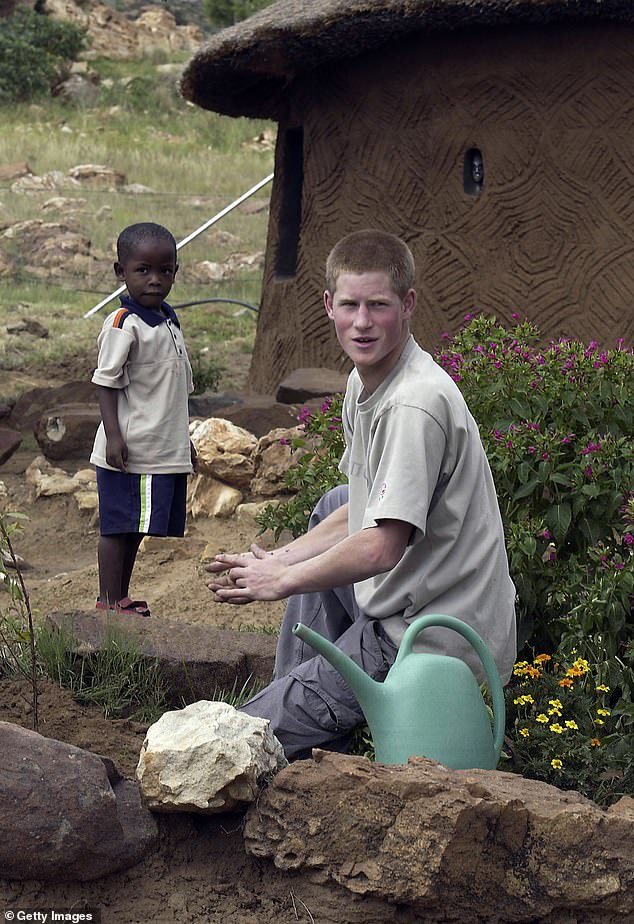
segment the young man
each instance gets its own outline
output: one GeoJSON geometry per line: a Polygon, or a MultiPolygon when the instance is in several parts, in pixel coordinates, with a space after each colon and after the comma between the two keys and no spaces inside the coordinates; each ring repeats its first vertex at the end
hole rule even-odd
{"type": "MultiPolygon", "coordinates": [[[[416,617],[430,613],[453,615],[470,624],[489,646],[504,682],[509,677],[515,657],[514,587],[509,576],[502,525],[492,478],[476,425],[456,384],[413,339],[408,325],[416,305],[414,258],[399,238],[371,229],[346,236],[334,247],[327,260],[324,302],[342,348],[356,366],[348,380],[343,411],[346,450],[339,466],[350,484],[326,495],[315,510],[307,534],[268,554],[254,544],[249,553],[218,555],[209,570],[220,575],[208,585],[219,600],[237,604],[290,597],[280,634],[274,681],[242,709],[248,713],[269,719],[290,760],[305,755],[314,745],[341,749],[363,716],[351,690],[333,667],[290,633],[294,623],[300,620],[325,635],[376,679],[383,680],[393,662],[406,627],[416,617]]],[[[462,657],[482,679],[483,671],[475,653],[461,637],[447,629],[433,628],[421,635],[420,649],[462,657]]]]}
{"type": "Polygon", "coordinates": [[[98,364],[91,381],[97,386],[102,422],[97,432],[90,461],[96,465],[99,500],[100,538],[98,547],[99,589],[96,607],[131,615],[150,616],[147,601],[130,599],[129,585],[139,546],[144,535],[183,536],[185,523],[187,478],[195,457],[189,438],[188,394],[193,390],[192,372],[178,318],[166,301],[178,269],[176,243],[171,233],[161,225],[145,222],[129,226],[119,234],[114,272],[118,280],[125,283],[129,294],[121,297],[121,306],[105,319],[98,341],[98,364]]]}

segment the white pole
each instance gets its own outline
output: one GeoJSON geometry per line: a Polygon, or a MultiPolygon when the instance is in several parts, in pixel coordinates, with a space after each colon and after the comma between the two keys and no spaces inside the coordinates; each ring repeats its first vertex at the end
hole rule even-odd
{"type": "MultiPolygon", "coordinates": [[[[204,231],[218,221],[235,208],[270,182],[275,174],[271,173],[219,212],[214,216],[188,235],[176,245],[179,250],[204,231]]],[[[87,318],[91,316],[115,298],[126,290],[125,284],[114,291],[108,296],[84,314],[83,317],[87,318]]]]}

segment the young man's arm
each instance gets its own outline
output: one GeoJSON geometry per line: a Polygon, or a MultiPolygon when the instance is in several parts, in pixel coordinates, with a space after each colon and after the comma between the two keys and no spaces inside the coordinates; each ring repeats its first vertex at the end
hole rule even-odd
{"type": "Polygon", "coordinates": [[[106,462],[114,468],[125,471],[127,466],[128,448],[121,434],[118,419],[117,409],[118,399],[118,389],[97,385],[98,400],[106,438],[106,462]]]}
{"type": "MultiPolygon", "coordinates": [[[[328,534],[327,530],[319,530],[332,518],[328,517],[317,527],[284,548],[270,555],[256,545],[251,546],[251,556],[239,555],[216,555],[216,566],[229,569],[229,584],[212,581],[209,585],[221,602],[245,603],[257,600],[278,600],[294,594],[325,590],[359,581],[390,570],[397,564],[406,549],[412,530],[411,524],[398,520],[381,520],[377,526],[361,530],[324,548],[323,541],[328,534]],[[317,533],[315,545],[311,539],[311,533],[317,533]]],[[[347,507],[336,510],[332,517],[336,516],[347,507]]]]}

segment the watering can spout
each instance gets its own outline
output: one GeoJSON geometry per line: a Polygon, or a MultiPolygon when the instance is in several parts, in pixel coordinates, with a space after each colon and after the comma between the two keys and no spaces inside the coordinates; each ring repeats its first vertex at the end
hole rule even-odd
{"type": "Polygon", "coordinates": [[[349,685],[364,711],[368,708],[376,689],[382,686],[368,676],[349,656],[345,654],[330,641],[301,623],[296,623],[293,628],[293,633],[306,642],[329,661],[339,672],[349,685]]]}

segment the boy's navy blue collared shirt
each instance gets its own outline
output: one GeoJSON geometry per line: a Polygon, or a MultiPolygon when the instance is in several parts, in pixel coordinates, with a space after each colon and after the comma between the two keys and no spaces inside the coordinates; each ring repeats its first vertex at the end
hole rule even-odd
{"type": "Polygon", "coordinates": [[[177,316],[173,308],[166,302],[161,302],[161,308],[167,313],[162,316],[152,309],[145,308],[137,303],[133,298],[128,295],[121,295],[120,299],[122,307],[135,314],[151,327],[155,327],[169,319],[173,323],[180,328],[180,324],[177,316]]]}

